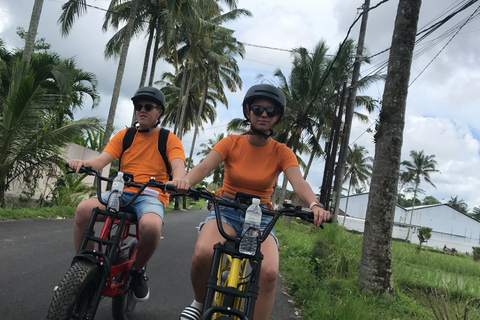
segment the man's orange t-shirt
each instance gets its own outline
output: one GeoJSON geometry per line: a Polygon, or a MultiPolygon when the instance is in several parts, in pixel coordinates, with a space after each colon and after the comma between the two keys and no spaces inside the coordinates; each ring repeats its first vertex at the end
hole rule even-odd
{"type": "Polygon", "coordinates": [[[217,143],[212,149],[218,152],[224,161],[225,168],[223,186],[221,190],[234,194],[238,191],[260,196],[262,202],[270,203],[270,198],[273,192],[273,188],[278,177],[281,172],[292,166],[298,166],[298,162],[294,152],[284,144],[271,139],[267,145],[262,147],[255,147],[250,144],[247,139],[247,135],[230,135],[217,143]]]}
{"type": "MultiPolygon", "coordinates": [[[[146,135],[139,133],[135,134],[134,139],[130,147],[121,155],[123,148],[123,139],[128,129],[124,129],[116,134],[109,142],[103,151],[108,153],[115,159],[121,157],[121,172],[132,173],[134,176],[134,181],[138,183],[143,183],[148,181],[152,176],[158,181],[166,182],[169,178],[167,173],[165,163],[158,149],[158,145],[159,131],[150,135],[146,135]]],[[[166,154],[169,162],[179,157],[185,161],[185,156],[183,146],[180,140],[177,136],[170,132],[168,136],[166,150],[166,154]]],[[[162,190],[156,189],[159,193],[158,199],[166,206],[169,201],[169,197],[168,193],[164,194],[162,190]]],[[[132,187],[126,187],[125,190],[134,192],[138,191],[138,188],[132,187]]]]}

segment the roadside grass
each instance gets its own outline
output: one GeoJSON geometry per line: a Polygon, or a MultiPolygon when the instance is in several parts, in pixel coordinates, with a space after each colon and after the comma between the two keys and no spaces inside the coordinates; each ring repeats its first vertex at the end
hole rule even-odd
{"type": "Polygon", "coordinates": [[[288,291],[292,296],[296,306],[300,309],[304,320],[322,319],[337,320],[393,319],[397,320],[406,319],[480,319],[480,304],[476,297],[480,297],[480,264],[475,262],[471,256],[462,254],[448,255],[439,250],[425,248],[418,254],[415,245],[399,241],[392,242],[393,269],[395,294],[391,296],[387,295],[377,295],[358,291],[358,278],[363,235],[349,232],[344,228],[335,224],[325,226],[323,230],[294,220],[287,226],[280,220],[275,229],[280,242],[280,270],[288,291]],[[467,303],[469,312],[465,315],[467,303]]]}
{"type": "Polygon", "coordinates": [[[0,220],[18,219],[33,218],[73,218],[75,211],[75,207],[63,206],[57,206],[53,207],[36,207],[24,208],[12,209],[6,208],[4,209],[0,208],[0,220]]]}
{"type": "MultiPolygon", "coordinates": [[[[48,219],[55,218],[73,218],[75,213],[75,207],[65,206],[54,206],[52,207],[34,207],[13,209],[11,208],[0,209],[0,220],[20,219],[33,218],[44,218],[48,219]]],[[[206,204],[206,200],[200,200],[196,201],[192,199],[187,199],[187,208],[190,209],[196,209],[196,210],[204,208],[206,204]]],[[[170,213],[174,212],[174,206],[172,202],[168,204],[165,212],[170,213]]]]}

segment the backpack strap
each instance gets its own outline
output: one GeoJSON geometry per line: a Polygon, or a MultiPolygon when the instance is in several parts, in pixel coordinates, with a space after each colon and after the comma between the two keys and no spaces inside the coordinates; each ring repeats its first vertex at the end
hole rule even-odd
{"type": "Polygon", "coordinates": [[[165,163],[166,169],[169,179],[169,181],[171,181],[173,177],[172,175],[171,168],[166,155],[166,151],[168,136],[170,131],[166,129],[162,128],[161,128],[159,133],[158,144],[158,149],[165,163]]]}
{"type": "Polygon", "coordinates": [[[135,135],[137,131],[138,130],[134,127],[130,127],[126,132],[123,141],[123,148],[121,153],[119,157],[120,167],[121,165],[121,158],[126,149],[128,149],[131,145],[133,141],[135,135]]]}

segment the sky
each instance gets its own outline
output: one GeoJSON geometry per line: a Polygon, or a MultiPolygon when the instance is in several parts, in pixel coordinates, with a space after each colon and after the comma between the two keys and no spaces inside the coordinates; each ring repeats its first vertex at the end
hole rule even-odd
{"type": "MultiPolygon", "coordinates": [[[[430,175],[435,188],[423,180],[419,187],[426,192],[418,198],[430,195],[445,203],[455,196],[466,202],[471,211],[480,204],[480,121],[478,109],[480,102],[480,66],[478,62],[480,23],[477,18],[470,19],[457,33],[459,27],[478,9],[480,3],[476,3],[416,45],[412,66],[406,112],[402,160],[410,160],[410,150],[423,151],[427,155],[434,155],[439,172],[430,175]]],[[[249,87],[259,82],[257,75],[262,74],[268,83],[279,84],[273,75],[279,67],[285,75],[290,74],[292,59],[289,50],[300,47],[313,51],[316,44],[323,40],[329,47],[329,54],[334,54],[357,17],[364,0],[277,0],[273,1],[239,0],[238,7],[248,9],[254,16],[229,23],[226,27],[235,30],[234,36],[246,46],[245,59],[237,58],[243,83],[243,89],[235,93],[227,92],[228,106],[219,105],[217,109],[218,119],[212,124],[207,124],[197,139],[194,155],[202,149],[198,146],[218,134],[226,131],[226,125],[233,118],[242,117],[241,104],[244,94],[249,87]]],[[[57,22],[64,0],[45,0],[43,7],[37,38],[43,38],[52,45],[51,50],[66,58],[74,57],[79,68],[97,74],[101,104],[92,111],[90,101],[75,115],[77,119],[88,116],[107,118],[118,61],[114,59],[106,60],[103,55],[105,45],[114,31],[101,32],[105,12],[93,7],[88,7],[87,14],[76,20],[68,37],[61,36],[57,22]]],[[[370,65],[362,68],[361,75],[369,74],[388,59],[388,53],[376,54],[390,47],[398,1],[390,0],[369,11],[365,42],[365,54],[372,56],[370,65]]],[[[130,45],[123,83],[114,125],[119,130],[130,124],[132,112],[131,97],[139,85],[146,39],[138,36],[130,45]]],[[[0,36],[9,48],[22,48],[23,42],[16,33],[16,27],[28,28],[33,0],[0,0],[0,36]]],[[[466,0],[423,0],[418,27],[419,32],[444,17],[466,0]]],[[[356,111],[369,115],[369,123],[353,122],[350,142],[366,147],[373,158],[375,148],[372,135],[368,129],[373,128],[379,109],[370,115],[359,107],[356,111]]],[[[314,191],[318,192],[322,179],[325,162],[320,158],[315,160],[307,178],[314,191]]],[[[375,99],[382,100],[384,82],[378,82],[359,94],[368,95],[375,99]]],[[[156,81],[163,72],[172,71],[172,67],[160,61],[156,70],[156,81]]],[[[348,37],[358,42],[360,21],[352,27],[348,37]]],[[[88,5],[106,9],[109,1],[87,0],[88,5]]],[[[187,134],[183,140],[186,155],[190,152],[192,134],[187,134]]],[[[369,6],[374,7],[383,1],[371,0],[369,6]]],[[[194,162],[198,163],[201,158],[194,156],[194,162]]]]}

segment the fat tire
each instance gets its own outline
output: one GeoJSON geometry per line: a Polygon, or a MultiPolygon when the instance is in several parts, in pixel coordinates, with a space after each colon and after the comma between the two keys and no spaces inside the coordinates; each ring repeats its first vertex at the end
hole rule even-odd
{"type": "Polygon", "coordinates": [[[55,289],[53,298],[48,311],[46,320],[59,320],[84,319],[86,313],[93,304],[93,297],[98,285],[100,274],[99,266],[91,262],[83,260],[77,260],[72,265],[63,278],[60,283],[55,289]]]}
{"type": "Polygon", "coordinates": [[[136,305],[136,301],[133,296],[133,291],[130,289],[112,298],[112,315],[115,320],[128,320],[132,315],[136,305]]]}

